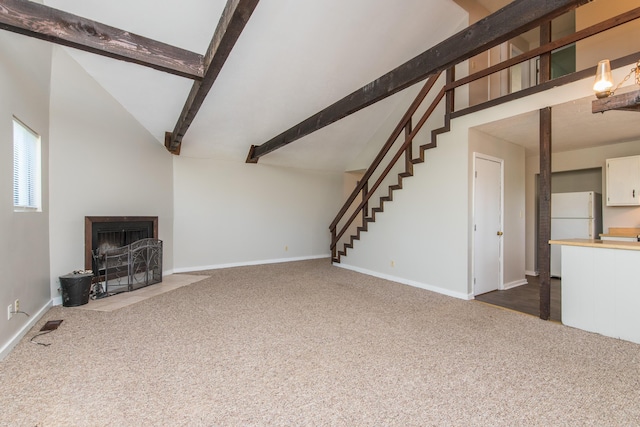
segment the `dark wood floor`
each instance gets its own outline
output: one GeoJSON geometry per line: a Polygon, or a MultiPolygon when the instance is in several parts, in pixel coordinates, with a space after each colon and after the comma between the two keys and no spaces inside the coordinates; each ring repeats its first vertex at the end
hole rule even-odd
{"type": "MultiPolygon", "coordinates": [[[[507,290],[499,290],[486,293],[475,297],[476,300],[536,316],[539,316],[539,276],[526,276],[528,284],[507,290]]],[[[551,313],[550,320],[561,322],[561,279],[551,278],[551,313]]]]}

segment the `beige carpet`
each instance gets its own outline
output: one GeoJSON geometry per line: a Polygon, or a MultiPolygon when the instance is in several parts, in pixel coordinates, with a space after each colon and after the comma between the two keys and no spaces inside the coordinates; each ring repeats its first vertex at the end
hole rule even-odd
{"type": "Polygon", "coordinates": [[[54,307],[0,365],[0,426],[259,426],[263,425],[408,426],[566,425],[585,426],[639,425],[640,421],[640,346],[592,334],[473,301],[463,301],[333,267],[325,260],[208,271],[206,279],[110,312],[54,307]],[[28,342],[48,319],[65,319],[57,331],[36,339],[47,347],[28,342]]]}

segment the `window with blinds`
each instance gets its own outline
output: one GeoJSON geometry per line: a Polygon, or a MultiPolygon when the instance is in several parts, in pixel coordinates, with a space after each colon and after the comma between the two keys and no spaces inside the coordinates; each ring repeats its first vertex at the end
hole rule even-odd
{"type": "Polygon", "coordinates": [[[13,123],[13,139],[14,145],[13,164],[14,168],[13,175],[13,197],[14,211],[41,211],[41,152],[40,136],[18,120],[14,118],[13,123]]]}

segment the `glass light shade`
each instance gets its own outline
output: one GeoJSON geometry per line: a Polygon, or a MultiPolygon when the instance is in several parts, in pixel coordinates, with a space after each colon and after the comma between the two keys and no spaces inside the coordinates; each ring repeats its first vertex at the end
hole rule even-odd
{"type": "Polygon", "coordinates": [[[613,83],[610,65],[610,61],[608,60],[603,60],[598,63],[595,81],[593,89],[596,93],[597,98],[602,98],[607,97],[611,95],[611,88],[613,87],[613,83]]]}

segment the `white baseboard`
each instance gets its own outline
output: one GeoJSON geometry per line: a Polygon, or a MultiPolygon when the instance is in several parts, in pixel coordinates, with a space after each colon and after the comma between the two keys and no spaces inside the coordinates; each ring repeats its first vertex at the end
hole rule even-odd
{"type": "Polygon", "coordinates": [[[503,290],[506,290],[514,288],[519,286],[526,285],[528,282],[525,277],[525,279],[522,279],[510,282],[511,283],[505,283],[503,286],[503,290]]]}
{"type": "Polygon", "coordinates": [[[538,271],[533,271],[525,270],[525,275],[533,276],[537,276],[539,275],[538,271]]]}
{"type": "Polygon", "coordinates": [[[300,257],[275,259],[252,261],[248,261],[232,263],[218,264],[203,266],[182,267],[174,268],[172,273],[185,273],[197,271],[202,271],[236,267],[260,265],[308,260],[326,258],[330,258],[330,254],[324,254],[322,255],[317,255],[300,257]]]}
{"type": "Polygon", "coordinates": [[[0,350],[0,360],[3,360],[19,342],[35,324],[52,306],[53,299],[51,300],[41,308],[37,313],[30,316],[28,321],[0,350]]]}
{"type": "Polygon", "coordinates": [[[452,297],[465,300],[470,300],[474,299],[473,295],[453,291],[443,288],[411,280],[385,274],[346,264],[342,263],[333,263],[334,266],[339,267],[375,277],[415,287],[452,297]]]}

